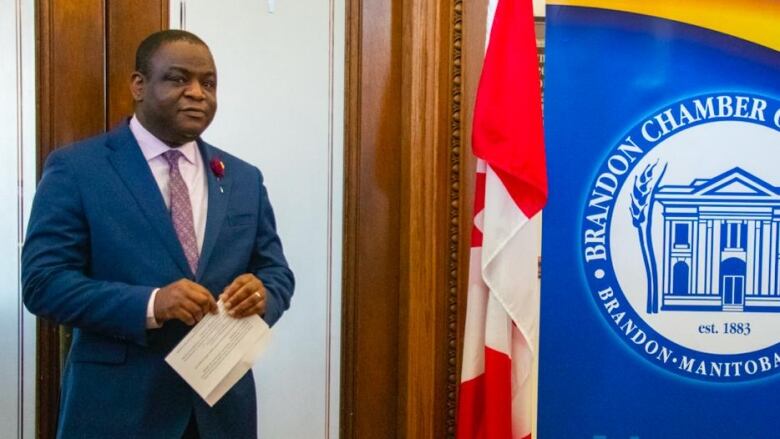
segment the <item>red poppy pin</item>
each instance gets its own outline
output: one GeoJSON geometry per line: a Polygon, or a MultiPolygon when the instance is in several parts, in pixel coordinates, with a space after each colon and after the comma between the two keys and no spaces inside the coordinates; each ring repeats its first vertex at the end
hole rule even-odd
{"type": "Polygon", "coordinates": [[[222,178],[225,176],[225,166],[222,160],[218,156],[211,158],[209,164],[210,168],[214,175],[220,183],[219,182],[219,187],[220,193],[225,193],[221,183],[222,178]]]}
{"type": "Polygon", "coordinates": [[[225,175],[225,165],[219,157],[213,157],[210,161],[210,168],[217,179],[222,179],[225,175]]]}

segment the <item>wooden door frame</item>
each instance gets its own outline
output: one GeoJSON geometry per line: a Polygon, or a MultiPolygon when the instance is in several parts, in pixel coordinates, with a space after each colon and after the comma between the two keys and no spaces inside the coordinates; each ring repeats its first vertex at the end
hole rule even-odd
{"type": "Polygon", "coordinates": [[[371,0],[347,0],[344,230],[341,389],[341,438],[377,437],[454,438],[468,272],[475,163],[470,152],[470,119],[483,53],[487,0],[401,0],[391,7],[371,0]],[[401,152],[396,163],[381,163],[385,172],[396,172],[396,179],[375,177],[389,136],[396,135],[401,152]],[[395,234],[398,241],[397,260],[371,256],[374,238],[395,234]],[[381,339],[382,347],[367,332],[381,328],[369,319],[379,315],[392,320],[396,331],[381,339]],[[389,181],[397,183],[397,211],[387,212],[375,208],[391,190],[380,185],[389,181]],[[398,107],[376,105],[377,89],[401,96],[398,107]],[[396,286],[377,285],[375,279],[397,279],[396,286]],[[388,217],[385,223],[372,221],[375,214],[388,217]],[[366,221],[376,228],[365,231],[366,221]],[[388,66],[378,73],[376,65],[388,66]]]}

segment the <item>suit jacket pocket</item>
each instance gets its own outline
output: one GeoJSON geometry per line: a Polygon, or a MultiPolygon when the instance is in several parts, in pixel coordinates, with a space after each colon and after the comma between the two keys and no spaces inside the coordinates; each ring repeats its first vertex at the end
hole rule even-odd
{"type": "Polygon", "coordinates": [[[108,339],[93,337],[83,337],[73,343],[70,354],[70,360],[74,362],[84,362],[108,364],[120,364],[125,362],[127,354],[127,347],[123,342],[108,340],[108,339]]]}
{"type": "Polygon", "coordinates": [[[228,223],[232,226],[237,226],[256,225],[255,215],[250,213],[244,214],[237,214],[228,216],[228,223]]]}

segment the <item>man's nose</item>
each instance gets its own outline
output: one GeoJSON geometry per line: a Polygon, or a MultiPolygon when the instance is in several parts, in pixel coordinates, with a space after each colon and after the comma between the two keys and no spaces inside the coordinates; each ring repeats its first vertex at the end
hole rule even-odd
{"type": "Polygon", "coordinates": [[[192,80],[186,90],[186,96],[196,99],[204,99],[205,97],[204,91],[202,86],[198,80],[192,80]]]}

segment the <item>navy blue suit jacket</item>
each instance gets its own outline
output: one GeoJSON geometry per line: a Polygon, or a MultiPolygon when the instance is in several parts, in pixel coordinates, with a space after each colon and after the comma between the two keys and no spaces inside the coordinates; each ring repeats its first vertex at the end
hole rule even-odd
{"type": "Polygon", "coordinates": [[[58,436],[65,438],[179,438],[194,409],[202,437],[249,438],[256,436],[256,402],[254,381],[250,370],[213,408],[209,408],[163,360],[190,328],[178,321],[169,321],[161,329],[145,329],[147,304],[153,290],[185,277],[195,281],[217,296],[237,275],[250,272],[262,280],[267,290],[267,309],[264,318],[272,326],[288,307],[295,284],[285,258],[260,170],[200,140],[197,144],[207,167],[212,157],[219,157],[225,164],[225,176],[219,180],[208,168],[208,208],[206,229],[197,273],[191,272],[156,182],[127,123],[107,133],[58,150],[49,155],[34,201],[22,257],[23,301],[31,312],[55,322],[73,327],[73,342],[63,377],[58,436]]]}

